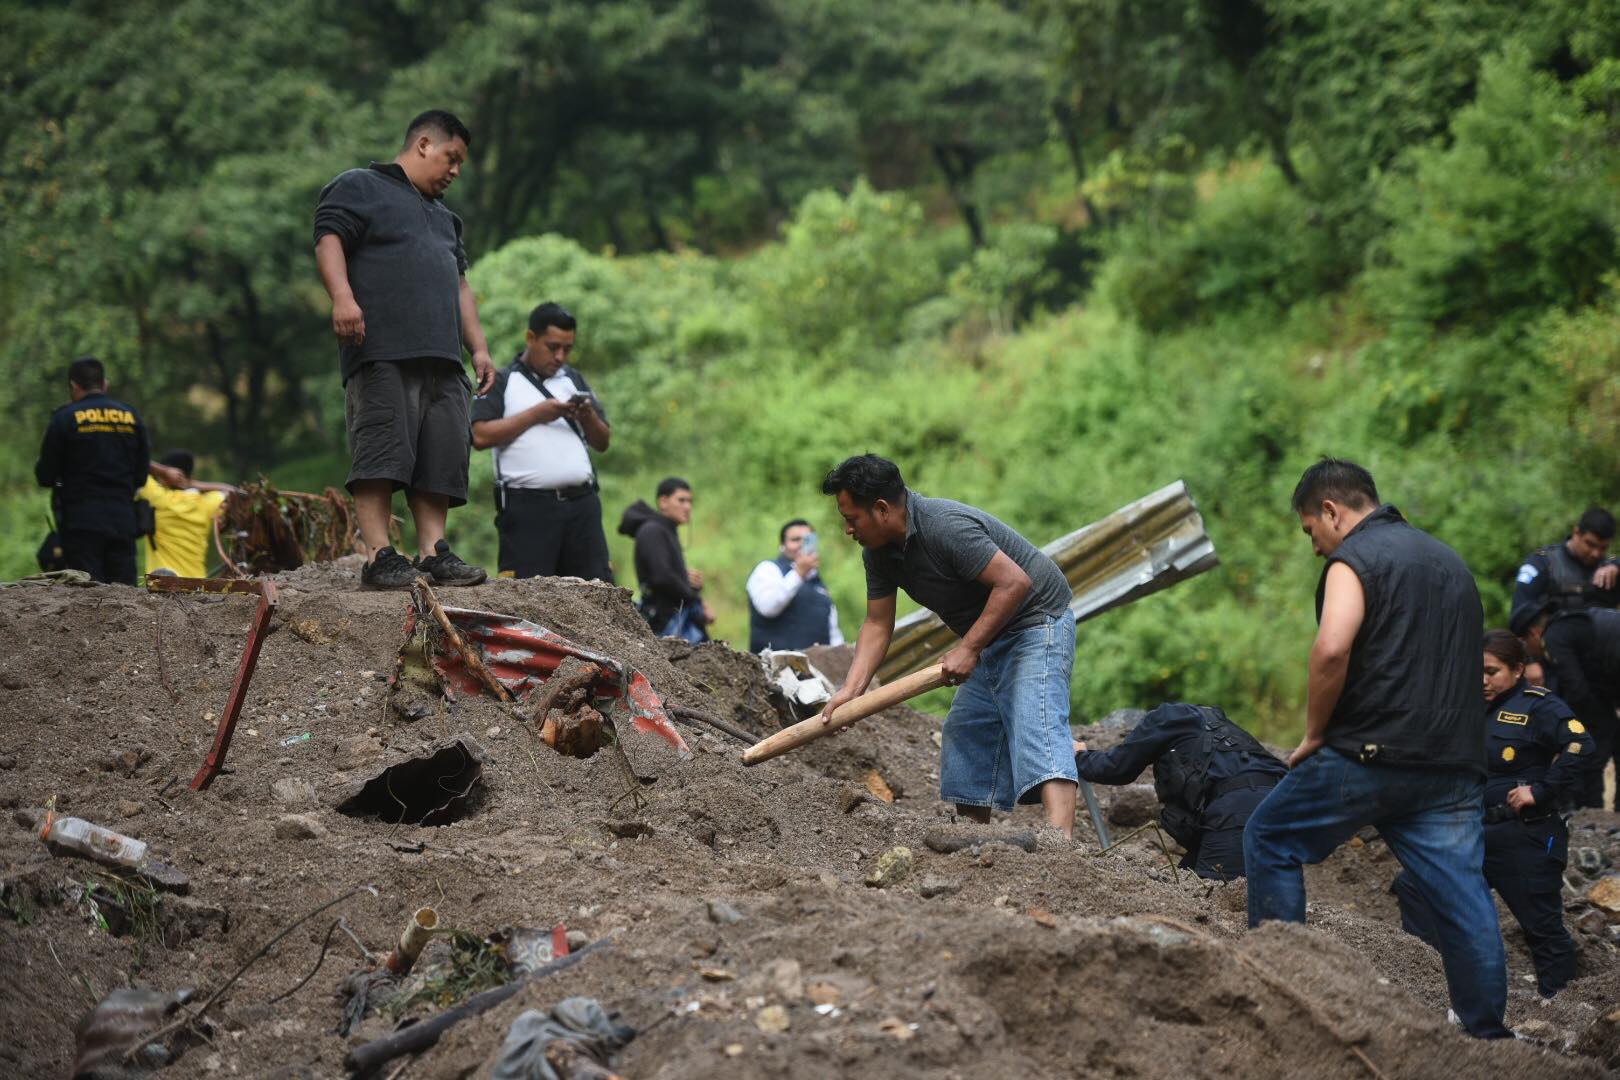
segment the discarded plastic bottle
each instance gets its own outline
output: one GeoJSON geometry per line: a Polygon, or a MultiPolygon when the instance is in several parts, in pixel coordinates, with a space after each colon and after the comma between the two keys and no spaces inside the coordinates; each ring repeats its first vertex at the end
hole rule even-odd
{"type": "Polygon", "coordinates": [[[138,868],[146,856],[148,844],[75,817],[57,817],[44,837],[49,843],[103,862],[134,868],[138,868]]]}
{"type": "Polygon", "coordinates": [[[307,732],[300,735],[289,736],[279,740],[279,746],[284,748],[308,741],[312,738],[311,733],[307,732]]]}

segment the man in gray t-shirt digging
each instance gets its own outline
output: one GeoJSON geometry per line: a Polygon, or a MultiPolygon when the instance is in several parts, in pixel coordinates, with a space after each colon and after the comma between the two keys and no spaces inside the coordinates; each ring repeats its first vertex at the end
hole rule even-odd
{"type": "Polygon", "coordinates": [[[968,819],[988,823],[992,806],[1009,811],[1015,803],[1042,803],[1048,823],[1072,837],[1077,780],[1069,723],[1069,683],[1076,646],[1069,587],[1056,563],[991,514],[959,502],[924,497],[906,489],[898,466],[882,457],[863,455],[847,459],[825,478],[821,490],[835,497],[848,534],[864,547],[868,602],[849,676],[824,707],[824,716],[865,691],[886,653],[894,630],[897,588],[936,613],[961,640],[941,661],[948,680],[959,687],[944,726],[940,773],[940,795],[968,819]]]}

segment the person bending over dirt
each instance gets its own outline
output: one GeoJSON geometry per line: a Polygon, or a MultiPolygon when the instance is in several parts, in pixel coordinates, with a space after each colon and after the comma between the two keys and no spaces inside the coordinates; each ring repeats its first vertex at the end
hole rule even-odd
{"type": "Polygon", "coordinates": [[[1180,865],[1207,879],[1222,880],[1244,877],[1242,833],[1253,811],[1287,771],[1286,766],[1216,707],[1168,702],[1150,711],[1120,745],[1105,751],[1088,751],[1085,742],[1075,741],[1076,765],[1081,780],[1113,785],[1131,784],[1149,764],[1152,768],[1162,827],[1187,851],[1180,865]]]}
{"type": "Polygon", "coordinates": [[[431,109],[412,120],[395,161],[343,172],[322,190],[314,218],[317,265],[333,304],[332,320],[339,346],[351,464],[348,480],[367,557],[361,582],[368,587],[406,589],[423,573],[442,585],[478,585],[486,573],[455,556],[444,537],[448,510],[466,503],[469,456],[469,385],[462,369],[462,347],[470,351],[480,393],[488,392],[496,378],[466,273],[461,219],[444,205],[442,197],[460,173],[472,137],[463,123],[449,112],[431,109]],[[417,533],[419,559],[415,563],[388,544],[392,493],[404,488],[417,533]]]}
{"type": "Polygon", "coordinates": [[[1009,810],[1017,803],[1041,803],[1048,823],[1072,837],[1077,781],[1068,716],[1076,634],[1068,584],[1055,562],[1018,533],[985,511],[951,500],[925,497],[906,488],[899,467],[882,457],[864,455],[847,459],[825,477],[822,492],[835,497],[847,534],[863,547],[869,601],[846,683],[824,704],[823,718],[865,691],[893,639],[897,589],[936,613],[961,640],[941,661],[948,682],[959,687],[944,725],[940,771],[940,795],[971,821],[989,822],[992,807],[1009,810]]]}
{"type": "Polygon", "coordinates": [[[1396,507],[1380,504],[1372,475],[1354,463],[1326,457],[1305,471],[1293,494],[1292,507],[1325,567],[1317,592],[1319,630],[1309,660],[1306,734],[1287,760],[1291,771],[1252,814],[1244,834],[1249,926],[1270,920],[1304,923],[1307,907],[1302,865],[1319,863],[1366,825],[1375,826],[1436,916],[1435,930],[1453,1008],[1467,1032],[1481,1038],[1512,1038],[1503,1021],[1506,998],[1505,956],[1494,903],[1482,872],[1484,840],[1481,810],[1486,774],[1478,711],[1483,611],[1471,571],[1451,548],[1407,523],[1396,507]]]}

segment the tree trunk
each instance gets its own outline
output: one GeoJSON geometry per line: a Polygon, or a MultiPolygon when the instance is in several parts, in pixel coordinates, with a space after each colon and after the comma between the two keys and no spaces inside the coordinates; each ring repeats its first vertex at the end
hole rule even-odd
{"type": "Polygon", "coordinates": [[[985,234],[976,204],[971,195],[971,184],[977,163],[976,155],[970,150],[958,147],[951,147],[935,144],[932,149],[936,160],[945,178],[948,190],[969,232],[973,249],[982,248],[985,244],[985,234]]]}

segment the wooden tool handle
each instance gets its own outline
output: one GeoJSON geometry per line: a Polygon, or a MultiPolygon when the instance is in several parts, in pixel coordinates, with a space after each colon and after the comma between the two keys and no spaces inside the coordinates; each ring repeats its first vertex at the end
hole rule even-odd
{"type": "Polygon", "coordinates": [[[945,685],[946,679],[941,664],[935,664],[846,702],[838,708],[830,723],[824,723],[821,714],[784,729],[748,748],[742,754],[743,764],[750,765],[768,760],[839,730],[884,709],[945,685]]]}

